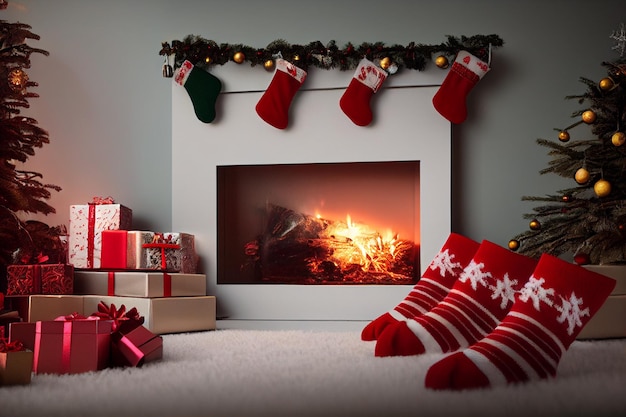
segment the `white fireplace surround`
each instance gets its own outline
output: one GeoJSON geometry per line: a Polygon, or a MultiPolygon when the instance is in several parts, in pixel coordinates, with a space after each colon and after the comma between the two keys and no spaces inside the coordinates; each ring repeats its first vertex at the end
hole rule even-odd
{"type": "Polygon", "coordinates": [[[255,106],[274,75],[259,68],[229,63],[211,70],[224,84],[217,102],[217,118],[210,124],[204,124],[196,118],[187,90],[172,82],[172,160],[173,230],[195,234],[201,271],[207,275],[208,294],[216,296],[222,326],[258,328],[264,323],[320,323],[327,327],[338,323],[358,323],[370,320],[395,306],[411,289],[406,285],[333,285],[217,284],[216,166],[222,165],[379,161],[420,160],[420,205],[421,273],[426,268],[450,233],[451,201],[451,161],[450,124],[433,108],[431,100],[447,72],[434,67],[422,72],[409,70],[390,76],[370,102],[375,121],[367,127],[355,126],[340,109],[339,100],[353,76],[352,71],[311,69],[306,80],[291,104],[288,129],[280,130],[265,123],[255,112],[255,106]]]}

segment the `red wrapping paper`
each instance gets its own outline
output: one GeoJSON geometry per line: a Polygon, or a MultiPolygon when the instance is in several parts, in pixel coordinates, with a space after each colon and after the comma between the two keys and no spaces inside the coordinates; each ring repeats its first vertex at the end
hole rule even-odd
{"type": "Polygon", "coordinates": [[[111,357],[113,366],[127,366],[140,367],[144,364],[156,360],[161,359],[163,354],[163,340],[161,336],[156,335],[143,326],[140,326],[126,333],[119,332],[112,335],[111,357]]]}
{"type": "Polygon", "coordinates": [[[48,373],[57,374],[80,373],[104,369],[108,366],[110,351],[112,321],[99,319],[95,317],[90,318],[66,320],[62,318],[52,321],[40,321],[35,323],[35,331],[33,369],[34,373],[48,373]]]}
{"type": "Polygon", "coordinates": [[[72,265],[64,264],[39,264],[37,265],[9,265],[7,268],[7,295],[53,294],[60,295],[73,294],[73,277],[74,269],[72,265]]]}

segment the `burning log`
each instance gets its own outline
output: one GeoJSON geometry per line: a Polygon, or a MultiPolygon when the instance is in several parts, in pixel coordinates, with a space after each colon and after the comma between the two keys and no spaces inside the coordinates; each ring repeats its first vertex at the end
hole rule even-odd
{"type": "Polygon", "coordinates": [[[406,284],[415,282],[415,268],[416,248],[413,242],[399,239],[397,235],[386,238],[366,226],[354,224],[348,216],[347,221],[332,221],[296,212],[290,209],[274,205],[269,205],[266,229],[254,244],[246,244],[246,254],[254,258],[257,269],[261,271],[261,279],[265,281],[285,283],[357,283],[361,284],[382,283],[406,284]],[[258,248],[258,252],[250,253],[249,247],[258,248]]]}

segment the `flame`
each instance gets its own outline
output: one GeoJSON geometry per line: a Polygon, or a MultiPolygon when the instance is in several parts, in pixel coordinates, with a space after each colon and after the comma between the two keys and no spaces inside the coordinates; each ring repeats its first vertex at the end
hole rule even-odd
{"type": "Polygon", "coordinates": [[[397,257],[401,256],[411,249],[411,244],[400,239],[397,233],[387,230],[384,236],[380,233],[365,225],[354,222],[348,213],[345,223],[340,221],[331,223],[325,231],[326,238],[330,238],[337,242],[330,259],[342,269],[352,265],[357,265],[365,272],[375,272],[385,274],[392,274],[390,268],[397,257]]]}

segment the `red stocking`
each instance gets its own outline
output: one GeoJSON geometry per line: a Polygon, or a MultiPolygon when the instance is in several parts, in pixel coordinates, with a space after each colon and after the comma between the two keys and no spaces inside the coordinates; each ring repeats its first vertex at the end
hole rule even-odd
{"type": "Polygon", "coordinates": [[[454,124],[460,124],[466,119],[467,115],[466,100],[469,93],[477,83],[490,69],[487,63],[484,62],[466,51],[460,51],[457,56],[448,74],[432,100],[435,108],[440,114],[454,124]]]}
{"type": "Polygon", "coordinates": [[[306,79],[307,72],[300,68],[282,59],[277,59],[276,64],[276,70],[272,80],[269,86],[259,101],[256,106],[256,112],[264,121],[278,129],[285,129],[288,125],[289,108],[294,97],[297,92],[306,79]]]}
{"type": "Polygon", "coordinates": [[[380,68],[370,61],[364,58],[360,62],[350,83],[340,100],[340,106],[343,112],[358,126],[366,126],[370,124],[373,118],[372,112],[370,108],[370,102],[373,94],[377,92],[387,77],[387,72],[380,68]]]}

